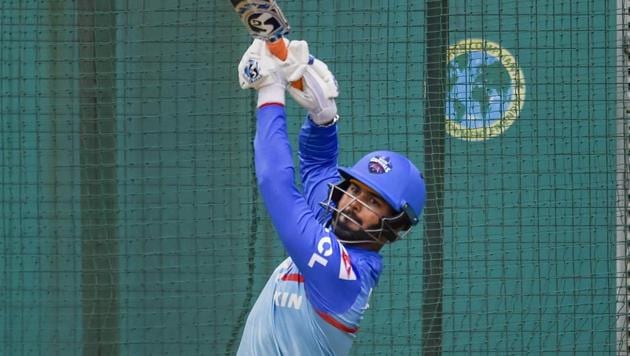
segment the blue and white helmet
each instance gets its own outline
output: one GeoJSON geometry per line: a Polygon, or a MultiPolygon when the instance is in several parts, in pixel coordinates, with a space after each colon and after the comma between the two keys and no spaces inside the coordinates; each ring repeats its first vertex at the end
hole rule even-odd
{"type": "Polygon", "coordinates": [[[381,244],[390,243],[402,237],[408,233],[413,225],[417,225],[425,203],[426,191],[424,177],[411,161],[402,155],[391,151],[375,151],[361,158],[353,167],[339,168],[339,172],[343,179],[340,183],[331,186],[328,200],[321,204],[333,213],[332,226],[336,225],[340,216],[345,214],[338,205],[342,195],[346,193],[351,180],[355,180],[365,185],[386,201],[395,212],[393,216],[381,218],[380,226],[361,231],[351,239],[343,239],[339,236],[340,241],[348,243],[377,242],[381,244]]]}
{"type": "Polygon", "coordinates": [[[409,159],[399,153],[388,151],[376,151],[366,155],[350,168],[339,167],[339,172],[345,180],[353,178],[369,187],[376,192],[397,212],[403,212],[413,226],[417,224],[426,201],[426,189],[423,175],[409,159]]]}

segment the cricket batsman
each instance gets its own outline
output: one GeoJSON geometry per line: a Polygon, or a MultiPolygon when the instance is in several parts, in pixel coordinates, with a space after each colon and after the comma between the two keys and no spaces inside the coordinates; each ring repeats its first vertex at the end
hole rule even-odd
{"type": "Polygon", "coordinates": [[[425,183],[422,175],[412,162],[402,155],[391,151],[377,151],[367,154],[351,167],[338,167],[337,109],[335,99],[338,95],[337,83],[326,64],[310,55],[307,42],[282,39],[287,45],[288,55],[284,62],[271,54],[265,41],[256,39],[244,54],[238,68],[240,85],[245,89],[251,88],[257,90],[256,135],[254,141],[256,178],[267,210],[288,256],[273,272],[249,314],[238,350],[238,355],[279,355],[298,356],[345,355],[349,353],[373,289],[377,284],[382,268],[381,248],[405,235],[419,220],[425,201],[425,183]],[[299,135],[299,167],[301,189],[294,184],[294,165],[286,126],[285,95],[287,91],[308,113],[299,135]],[[288,84],[297,80],[303,80],[302,91],[288,84]]]}

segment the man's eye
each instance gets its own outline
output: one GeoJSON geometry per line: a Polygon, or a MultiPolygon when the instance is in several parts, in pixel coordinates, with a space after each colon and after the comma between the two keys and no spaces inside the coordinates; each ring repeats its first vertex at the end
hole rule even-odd
{"type": "Polygon", "coordinates": [[[359,191],[359,188],[357,186],[353,185],[351,185],[349,189],[350,192],[355,193],[359,191]]]}
{"type": "Polygon", "coordinates": [[[375,198],[370,198],[369,201],[370,204],[374,206],[380,206],[380,201],[375,198]]]}

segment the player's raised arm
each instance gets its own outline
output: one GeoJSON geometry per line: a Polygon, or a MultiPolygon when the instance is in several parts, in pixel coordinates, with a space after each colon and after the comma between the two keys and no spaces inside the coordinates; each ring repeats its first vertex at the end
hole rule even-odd
{"type": "Polygon", "coordinates": [[[329,190],[329,185],[340,182],[340,177],[337,169],[338,147],[337,127],[336,123],[339,118],[335,99],[338,95],[338,89],[337,82],[325,63],[309,55],[309,64],[304,72],[303,83],[303,91],[289,86],[288,91],[296,102],[305,109],[308,113],[300,132],[299,143],[300,174],[306,200],[313,211],[318,215],[318,219],[323,222],[327,217],[326,211],[319,204],[325,200],[329,190]]]}
{"type": "Polygon", "coordinates": [[[285,90],[292,75],[299,76],[306,74],[306,70],[308,53],[306,42],[294,41],[289,44],[289,51],[295,51],[296,57],[292,58],[290,53],[288,59],[289,63],[281,62],[270,54],[264,46],[261,47],[255,42],[245,54],[239,68],[241,86],[245,88],[254,88],[258,90],[256,133],[254,141],[256,178],[263,200],[276,230],[286,250],[305,278],[307,287],[311,291],[309,300],[320,310],[343,310],[352,304],[361,287],[357,278],[339,278],[353,273],[347,253],[331,232],[319,221],[294,182],[294,169],[292,153],[286,129],[285,90]]]}

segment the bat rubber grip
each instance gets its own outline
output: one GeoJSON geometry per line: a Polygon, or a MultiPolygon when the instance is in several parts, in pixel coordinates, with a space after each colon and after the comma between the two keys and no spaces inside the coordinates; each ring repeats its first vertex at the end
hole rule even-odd
{"type": "Polygon", "coordinates": [[[272,42],[267,42],[267,46],[271,53],[278,58],[283,61],[287,60],[288,54],[288,49],[285,44],[284,40],[280,39],[272,42]]]}
{"type": "MultiPolygon", "coordinates": [[[[281,60],[284,61],[288,58],[288,50],[283,39],[280,39],[273,42],[267,42],[267,46],[270,52],[275,56],[281,60]]],[[[292,82],[291,86],[299,90],[303,91],[303,79],[299,79],[292,82]]]]}

